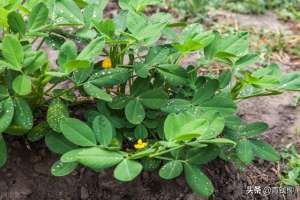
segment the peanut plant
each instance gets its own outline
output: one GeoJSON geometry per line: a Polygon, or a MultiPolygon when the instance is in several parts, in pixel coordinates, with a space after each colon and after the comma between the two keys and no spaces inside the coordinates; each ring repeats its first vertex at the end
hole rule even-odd
{"type": "Polygon", "coordinates": [[[147,15],[143,12],[148,5],[160,5],[160,0],[120,0],[118,4],[120,8],[117,14],[110,18],[103,15],[108,0],[84,0],[80,1],[64,0],[34,0],[24,1],[12,0],[0,2],[0,24],[2,28],[0,42],[0,167],[5,164],[7,157],[6,144],[3,135],[10,135],[24,138],[30,142],[44,141],[49,150],[59,155],[59,159],[53,164],[51,171],[54,176],[66,176],[81,165],[97,172],[114,167],[114,177],[121,181],[132,181],[143,171],[157,172],[161,178],[169,180],[184,174],[187,183],[194,192],[206,198],[214,193],[213,185],[208,177],[201,171],[202,166],[217,158],[233,162],[240,167],[248,165],[257,157],[270,161],[277,161],[281,158],[271,145],[257,137],[269,128],[265,122],[245,123],[236,115],[238,101],[258,96],[277,95],[287,91],[300,91],[300,72],[283,73],[278,65],[256,66],[258,55],[251,53],[248,48],[248,32],[221,34],[215,31],[204,30],[199,24],[189,24],[183,27],[175,22],[168,13],[159,13],[147,15]],[[182,60],[195,53],[207,64],[182,66],[182,60]],[[213,72],[199,73],[205,66],[212,66],[217,64],[220,69],[217,73],[213,72]],[[50,50],[57,52],[57,58],[47,56],[50,50]]]}

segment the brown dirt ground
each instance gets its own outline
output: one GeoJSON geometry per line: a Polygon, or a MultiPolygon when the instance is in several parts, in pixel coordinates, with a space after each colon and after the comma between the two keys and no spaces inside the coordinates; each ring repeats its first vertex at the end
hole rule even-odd
{"type": "MultiPolygon", "coordinates": [[[[202,198],[196,196],[186,186],[183,178],[181,177],[173,181],[164,181],[154,174],[144,173],[134,181],[130,183],[120,183],[112,178],[112,172],[109,170],[99,173],[95,173],[83,168],[78,170],[69,176],[60,178],[51,176],[49,170],[56,157],[48,151],[42,143],[37,143],[28,145],[22,138],[18,140],[10,138],[6,138],[9,144],[9,159],[7,164],[4,168],[0,170],[0,200],[25,200],[48,199],[59,200],[88,199],[92,200],[96,199],[103,200],[201,200],[202,198]]],[[[275,200],[280,199],[296,199],[296,196],[272,195],[267,196],[259,195],[247,195],[246,190],[247,186],[273,186],[277,184],[278,180],[276,173],[279,167],[274,164],[257,160],[244,173],[239,171],[231,164],[219,160],[211,163],[203,169],[212,180],[216,189],[215,194],[210,198],[216,200],[228,200],[269,199],[275,200]]],[[[292,107],[291,105],[293,94],[289,93],[274,97],[261,97],[241,102],[239,112],[243,119],[250,122],[262,120],[268,123],[271,128],[263,137],[279,148],[281,144],[285,145],[298,142],[297,130],[300,130],[300,115],[300,107],[292,107]]],[[[300,66],[291,64],[288,66],[281,66],[286,71],[300,70],[300,66]]],[[[255,17],[247,16],[241,17],[248,20],[246,25],[250,26],[249,21],[253,20],[255,23],[251,25],[255,27],[259,20],[255,17]]],[[[259,19],[267,19],[263,17],[259,19]]],[[[284,27],[281,23],[280,27],[284,27]]]]}

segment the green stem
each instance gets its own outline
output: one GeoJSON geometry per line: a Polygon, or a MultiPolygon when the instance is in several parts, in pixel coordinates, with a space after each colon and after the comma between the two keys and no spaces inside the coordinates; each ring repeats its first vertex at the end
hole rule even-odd
{"type": "Polygon", "coordinates": [[[185,56],[185,54],[181,54],[178,58],[175,63],[177,65],[179,65],[181,61],[185,56]]]}
{"type": "Polygon", "coordinates": [[[47,102],[60,97],[65,94],[72,90],[77,88],[78,87],[80,86],[78,85],[74,85],[74,86],[65,90],[58,94],[47,100],[45,101],[47,102]]]}
{"type": "Polygon", "coordinates": [[[59,84],[60,83],[56,83],[54,84],[50,87],[44,92],[46,96],[47,95],[48,95],[49,92],[59,84]]]}
{"type": "Polygon", "coordinates": [[[182,145],[181,145],[168,149],[155,153],[149,156],[151,158],[159,156],[170,152],[181,148],[185,146],[183,143],[182,145]]]}
{"type": "Polygon", "coordinates": [[[38,46],[36,50],[39,50],[42,46],[45,40],[45,39],[44,37],[38,46]]]}

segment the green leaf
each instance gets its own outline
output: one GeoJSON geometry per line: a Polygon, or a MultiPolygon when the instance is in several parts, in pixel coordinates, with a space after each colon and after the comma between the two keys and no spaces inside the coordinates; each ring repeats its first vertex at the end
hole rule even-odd
{"type": "Polygon", "coordinates": [[[224,88],[230,84],[232,77],[232,72],[230,71],[225,71],[221,73],[218,79],[220,87],[219,85],[219,87],[223,89],[224,88]]]}
{"type": "Polygon", "coordinates": [[[263,79],[266,77],[273,77],[274,79],[278,79],[282,77],[283,74],[280,68],[277,64],[270,64],[265,67],[259,68],[253,72],[252,73],[251,75],[256,78],[263,79]]]}
{"type": "Polygon", "coordinates": [[[14,105],[12,100],[11,97],[9,97],[6,99],[1,101],[0,104],[0,133],[2,133],[8,128],[12,121],[14,114],[14,105]]]}
{"type": "Polygon", "coordinates": [[[51,151],[58,154],[63,154],[72,150],[78,147],[72,143],[65,138],[62,134],[51,131],[49,133],[45,135],[45,142],[50,151],[51,151]]]}
{"type": "Polygon", "coordinates": [[[8,96],[9,98],[8,88],[6,86],[2,85],[0,85],[0,101],[6,99],[8,96]]]}
{"type": "Polygon", "coordinates": [[[86,6],[85,6],[83,14],[84,14],[84,18],[86,26],[90,26],[90,24],[94,21],[102,20],[103,18],[103,12],[108,3],[108,0],[100,0],[102,1],[97,0],[99,1],[88,2],[90,3],[86,6]]]}
{"type": "Polygon", "coordinates": [[[101,100],[105,101],[110,102],[112,101],[112,97],[107,93],[106,92],[105,90],[101,89],[94,85],[90,83],[86,83],[85,85],[84,83],[84,89],[87,94],[100,100],[101,100]]]}
{"type": "Polygon", "coordinates": [[[212,98],[219,87],[219,84],[218,80],[212,79],[208,79],[206,83],[200,88],[197,88],[197,91],[194,96],[192,101],[194,105],[195,104],[200,104],[206,101],[207,101],[212,98]]]}
{"type": "Polygon", "coordinates": [[[70,61],[66,61],[63,66],[64,72],[69,74],[70,73],[76,71],[85,70],[90,68],[90,62],[86,60],[68,60],[70,61]]]}
{"type": "Polygon", "coordinates": [[[221,51],[224,52],[236,55],[237,56],[239,56],[244,54],[248,51],[249,41],[248,43],[249,34],[246,32],[239,32],[241,33],[233,34],[232,34],[226,37],[221,41],[220,46],[219,46],[221,51]]]}
{"type": "Polygon", "coordinates": [[[253,147],[253,152],[254,150],[255,155],[265,160],[272,161],[279,161],[280,159],[280,155],[275,151],[271,145],[263,141],[259,140],[250,140],[251,143],[253,147]]]}
{"type": "Polygon", "coordinates": [[[240,117],[233,115],[229,116],[231,115],[225,117],[225,124],[227,128],[234,129],[240,126],[242,122],[241,121],[240,117]]]}
{"type": "Polygon", "coordinates": [[[199,24],[194,23],[187,26],[184,29],[180,35],[177,40],[179,42],[175,44],[174,43],[174,47],[181,52],[184,53],[192,52],[203,48],[207,46],[214,40],[215,36],[216,35],[211,32],[203,32],[203,27],[199,24]]]}
{"type": "Polygon", "coordinates": [[[143,78],[147,78],[149,76],[149,72],[153,67],[149,65],[142,63],[138,63],[133,66],[136,73],[138,77],[143,78]]]}
{"type": "Polygon", "coordinates": [[[247,55],[243,56],[236,61],[234,65],[237,67],[247,67],[247,66],[252,64],[256,62],[255,61],[258,59],[258,55],[254,54],[245,54],[247,55]]]}
{"type": "Polygon", "coordinates": [[[57,132],[61,132],[60,125],[61,120],[69,116],[68,108],[66,106],[60,99],[54,99],[50,104],[48,108],[47,115],[47,121],[49,125],[53,130],[57,132]]]}
{"type": "Polygon", "coordinates": [[[235,59],[235,57],[243,56],[248,50],[248,33],[243,32],[236,34],[230,34],[225,37],[226,38],[221,38],[220,34],[216,32],[215,33],[215,38],[213,42],[211,43],[206,47],[205,46],[204,52],[205,56],[210,60],[215,59],[220,60],[226,63],[229,61],[232,62],[231,59],[235,59]]]}
{"type": "Polygon", "coordinates": [[[236,150],[237,155],[241,161],[245,163],[246,164],[250,164],[254,158],[253,147],[250,141],[248,140],[242,140],[237,143],[236,150]]]}
{"type": "Polygon", "coordinates": [[[52,175],[60,177],[60,176],[64,176],[68,175],[72,172],[77,168],[78,164],[75,162],[64,163],[59,160],[57,161],[52,165],[51,169],[51,173],[52,175]]]}
{"type": "Polygon", "coordinates": [[[117,180],[122,181],[131,181],[138,176],[141,172],[143,168],[143,167],[139,162],[132,160],[125,159],[120,163],[118,164],[114,171],[114,176],[117,180]]]}
{"type": "Polygon", "coordinates": [[[29,77],[26,75],[20,75],[18,76],[13,80],[12,87],[15,92],[20,95],[27,95],[31,93],[32,89],[32,85],[30,77],[29,77]]]}
{"type": "Polygon", "coordinates": [[[11,35],[6,35],[3,40],[2,45],[2,53],[4,58],[7,62],[11,64],[10,67],[14,70],[20,71],[22,67],[22,63],[24,58],[24,53],[23,48],[19,40],[15,39],[17,38],[11,35]]]}
{"type": "Polygon", "coordinates": [[[85,147],[94,146],[96,145],[96,141],[95,136],[93,132],[90,127],[83,122],[77,119],[73,118],[64,118],[61,122],[60,124],[61,130],[63,134],[68,140],[77,145],[85,147]]]}
{"type": "Polygon", "coordinates": [[[83,24],[84,20],[83,16],[80,9],[73,0],[58,0],[55,5],[55,12],[58,17],[59,17],[57,21],[62,22],[74,24],[83,24]]]}
{"type": "Polygon", "coordinates": [[[233,65],[234,61],[235,61],[237,56],[234,54],[226,52],[221,52],[223,51],[219,52],[215,55],[215,59],[229,65],[233,65]]]}
{"type": "Polygon", "coordinates": [[[94,68],[93,69],[93,65],[91,65],[90,68],[82,70],[75,72],[73,72],[72,79],[72,80],[78,84],[80,84],[84,82],[90,77],[92,73],[94,68]]]}
{"type": "Polygon", "coordinates": [[[112,102],[108,104],[110,108],[115,109],[119,109],[117,110],[125,108],[126,104],[127,105],[129,98],[130,97],[125,96],[121,94],[119,95],[114,98],[113,98],[112,102]]]}
{"type": "Polygon", "coordinates": [[[25,132],[26,132],[31,129],[32,129],[33,125],[33,115],[30,107],[27,102],[24,99],[20,98],[16,98],[14,101],[14,115],[12,123],[12,126],[16,126],[18,127],[25,132]]]}
{"type": "MultiPolygon", "coordinates": [[[[56,34],[48,34],[48,35],[46,38],[44,35],[45,39],[45,43],[54,50],[58,50],[63,44],[65,42],[66,38],[56,34]]],[[[34,32],[29,34],[33,35],[43,35],[43,33],[41,32],[34,32]]],[[[46,30],[46,32],[49,28],[47,24],[45,28],[46,30]]],[[[42,29],[41,27],[41,31],[45,31],[42,29]]]]}
{"type": "Polygon", "coordinates": [[[95,133],[97,141],[101,144],[104,145],[108,145],[111,143],[113,136],[114,129],[110,121],[103,115],[98,115],[93,121],[93,129],[95,133]]]}
{"type": "Polygon", "coordinates": [[[151,21],[145,16],[140,13],[137,13],[133,11],[134,12],[129,12],[127,16],[127,26],[133,37],[135,38],[141,43],[146,46],[149,46],[155,43],[161,36],[163,29],[166,27],[167,23],[163,22],[155,22],[151,21]]]}
{"type": "Polygon", "coordinates": [[[165,106],[164,106],[160,109],[164,112],[171,113],[178,113],[183,112],[191,108],[192,106],[191,102],[187,100],[183,99],[170,99],[165,106]]]}
{"type": "Polygon", "coordinates": [[[159,172],[159,176],[163,178],[164,179],[169,180],[173,179],[177,177],[181,174],[183,170],[183,166],[181,162],[177,160],[173,160],[168,162],[160,168],[159,172]]]}
{"type": "Polygon", "coordinates": [[[133,124],[139,124],[144,120],[145,116],[145,111],[143,107],[143,106],[139,100],[132,100],[126,105],[125,110],[125,114],[128,121],[133,124]]]}
{"type": "Polygon", "coordinates": [[[0,7],[0,14],[1,12],[0,19],[0,27],[7,28],[8,26],[7,18],[9,11],[4,8],[0,7]]]}
{"type": "Polygon", "coordinates": [[[204,140],[199,140],[199,142],[210,144],[218,144],[231,145],[235,146],[236,144],[234,141],[226,138],[214,138],[216,139],[204,140]]]}
{"type": "Polygon", "coordinates": [[[184,166],[185,178],[190,188],[196,193],[204,197],[208,197],[213,194],[214,190],[213,184],[212,184],[210,180],[198,167],[192,165],[186,164],[184,166]]]}
{"type": "Polygon", "coordinates": [[[58,61],[59,66],[61,66],[62,67],[66,62],[71,60],[75,60],[77,56],[77,48],[75,43],[71,40],[67,40],[60,48],[59,50],[58,61]]]}
{"type": "Polygon", "coordinates": [[[109,19],[109,20],[102,21],[98,23],[95,21],[93,21],[95,27],[98,32],[107,36],[108,37],[112,38],[114,35],[115,29],[116,29],[114,21],[109,19]]]}
{"type": "Polygon", "coordinates": [[[143,166],[143,170],[146,171],[152,172],[156,170],[160,167],[161,161],[162,160],[150,158],[143,158],[141,161],[141,162],[143,166]]]}
{"type": "Polygon", "coordinates": [[[173,52],[171,51],[175,51],[174,49],[164,45],[158,45],[160,46],[155,46],[151,47],[146,57],[145,58],[145,64],[150,65],[155,65],[160,64],[167,63],[168,57],[173,52]]]}
{"type": "Polygon", "coordinates": [[[98,37],[91,41],[80,53],[77,58],[79,60],[83,60],[94,61],[95,58],[101,54],[104,47],[104,37],[98,37]]]}
{"type": "Polygon", "coordinates": [[[82,148],[79,148],[81,149],[75,149],[68,151],[64,153],[63,154],[60,159],[60,161],[65,162],[63,163],[78,162],[78,154],[82,151],[86,149],[82,148]]]}
{"type": "Polygon", "coordinates": [[[249,137],[255,136],[264,132],[268,129],[268,125],[266,123],[262,122],[255,122],[250,124],[244,125],[242,125],[239,129],[239,135],[249,137]]]}
{"type": "Polygon", "coordinates": [[[139,95],[139,97],[138,97],[141,101],[143,105],[151,109],[158,109],[162,107],[167,103],[168,99],[168,95],[163,89],[157,88],[155,89],[146,91],[139,95]]]}
{"type": "Polygon", "coordinates": [[[40,50],[36,51],[31,50],[32,47],[30,46],[25,46],[24,50],[25,52],[24,60],[23,65],[23,70],[24,74],[37,76],[36,75],[36,73],[44,70],[48,63],[48,54],[44,51],[40,50]]]}
{"type": "Polygon", "coordinates": [[[75,102],[77,97],[76,98],[76,94],[72,91],[67,91],[66,93],[65,89],[53,89],[52,92],[54,96],[60,96],[61,99],[67,101],[71,102],[75,102]]]}
{"type": "Polygon", "coordinates": [[[151,47],[146,57],[145,58],[145,62],[143,63],[139,63],[135,65],[134,64],[135,71],[139,77],[144,78],[148,77],[149,73],[149,70],[153,68],[155,65],[160,64],[167,63],[168,57],[171,52],[171,49],[167,47],[163,46],[153,46],[155,47],[151,47]]]}
{"type": "Polygon", "coordinates": [[[130,10],[135,9],[136,11],[140,11],[144,9],[145,6],[152,5],[156,5],[161,3],[161,0],[120,0],[119,2],[119,6],[120,6],[122,10],[130,10]]]}
{"type": "Polygon", "coordinates": [[[286,90],[290,91],[289,90],[293,91],[294,90],[298,91],[300,87],[300,72],[290,72],[292,73],[284,74],[282,77],[280,81],[280,89],[286,90]]]}
{"type": "Polygon", "coordinates": [[[223,116],[217,112],[213,111],[208,111],[210,112],[201,113],[199,117],[200,117],[207,120],[209,124],[207,129],[205,133],[198,138],[200,139],[211,139],[215,138],[223,132],[225,125],[225,120],[223,116]]]}
{"type": "Polygon", "coordinates": [[[205,111],[215,111],[220,113],[221,114],[227,116],[225,115],[233,114],[236,110],[237,109],[236,105],[233,101],[232,98],[225,96],[216,96],[211,99],[200,104],[199,107],[205,111]]]}
{"type": "Polygon", "coordinates": [[[159,65],[158,69],[157,67],[159,73],[166,81],[168,83],[172,86],[186,85],[188,81],[187,77],[188,77],[187,73],[185,69],[178,65],[174,65],[167,64],[163,65],[159,65]]]}
{"type": "Polygon", "coordinates": [[[146,119],[143,123],[146,128],[153,129],[158,128],[159,125],[160,127],[161,122],[156,120],[150,119],[146,119]]]}
{"type": "Polygon", "coordinates": [[[76,35],[79,39],[86,40],[90,40],[94,39],[97,35],[97,32],[93,29],[89,29],[85,27],[77,31],[76,35]]]}
{"type": "Polygon", "coordinates": [[[168,115],[164,123],[164,130],[165,138],[168,140],[172,140],[179,139],[179,138],[187,136],[186,140],[198,137],[206,131],[208,124],[206,120],[201,118],[198,118],[186,112],[184,113],[177,114],[173,113],[168,115]]]}
{"type": "Polygon", "coordinates": [[[136,78],[133,82],[131,87],[130,90],[130,95],[133,96],[138,96],[142,93],[146,91],[151,89],[151,81],[150,79],[142,78],[136,78]]]}
{"type": "Polygon", "coordinates": [[[128,79],[130,75],[130,71],[128,69],[122,68],[111,68],[113,69],[103,70],[94,74],[90,77],[89,82],[99,87],[108,86],[113,86],[119,84],[125,83],[128,79]]]}
{"type": "Polygon", "coordinates": [[[214,145],[208,145],[210,146],[199,148],[194,148],[187,151],[186,159],[188,163],[192,164],[193,165],[199,165],[206,164],[211,161],[217,158],[220,152],[220,150],[218,146],[214,145]]]}
{"type": "Polygon", "coordinates": [[[148,137],[148,133],[147,129],[143,124],[139,124],[139,126],[138,124],[134,130],[134,134],[136,139],[144,139],[148,137]]]}
{"type": "Polygon", "coordinates": [[[0,61],[0,73],[3,73],[7,67],[9,69],[14,69],[14,66],[13,66],[9,63],[5,61],[1,60],[0,61]]]}
{"type": "Polygon", "coordinates": [[[47,7],[44,3],[39,3],[33,8],[29,16],[28,25],[30,31],[37,31],[42,27],[46,25],[47,25],[49,11],[47,7]]]}
{"type": "Polygon", "coordinates": [[[7,158],[7,151],[6,144],[3,137],[1,133],[0,134],[0,168],[3,167],[6,162],[7,158]]]}
{"type": "Polygon", "coordinates": [[[75,151],[73,156],[77,159],[77,161],[83,165],[95,170],[100,170],[111,167],[117,164],[123,160],[123,156],[121,153],[113,151],[109,151],[101,149],[97,147],[95,147],[91,148],[83,149],[77,152],[77,155],[75,151]]]}
{"type": "Polygon", "coordinates": [[[35,142],[43,138],[47,133],[48,132],[50,127],[49,126],[47,122],[43,121],[44,122],[41,122],[37,125],[35,126],[29,131],[27,135],[27,139],[31,142],[35,142]]]}
{"type": "Polygon", "coordinates": [[[134,8],[130,5],[130,1],[132,0],[121,0],[118,2],[121,9],[124,10],[130,10],[134,8]]]}
{"type": "Polygon", "coordinates": [[[24,35],[26,30],[25,22],[24,21],[21,14],[20,14],[15,11],[13,11],[8,14],[8,23],[11,30],[15,33],[21,33],[19,34],[24,35]]]}

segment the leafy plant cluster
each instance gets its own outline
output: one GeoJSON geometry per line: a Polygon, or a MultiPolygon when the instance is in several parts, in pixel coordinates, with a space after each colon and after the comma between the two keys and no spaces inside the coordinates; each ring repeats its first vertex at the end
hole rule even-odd
{"type": "Polygon", "coordinates": [[[241,13],[263,14],[264,13],[268,10],[274,10],[278,13],[281,18],[286,20],[289,19],[295,20],[300,18],[298,13],[300,8],[299,5],[300,2],[297,0],[247,0],[239,1],[233,0],[229,0],[225,2],[224,3],[224,7],[227,9],[233,10],[233,11],[241,13]]]}
{"type": "Polygon", "coordinates": [[[282,184],[288,185],[295,186],[299,185],[300,181],[300,156],[296,149],[296,148],[294,145],[287,148],[285,148],[282,154],[282,157],[286,164],[281,171],[281,174],[279,174],[279,178],[282,184]]]}
{"type": "Polygon", "coordinates": [[[298,91],[300,87],[300,72],[284,73],[274,64],[257,68],[249,67],[256,62],[258,56],[248,51],[248,34],[244,32],[240,33],[230,33],[222,35],[217,32],[203,30],[199,24],[190,24],[183,28],[172,22],[171,15],[164,13],[157,13],[147,16],[142,12],[147,5],[159,5],[160,0],[119,0],[119,13],[111,19],[102,15],[108,1],[93,0],[77,1],[67,0],[25,1],[1,1],[1,20],[2,32],[0,48],[0,82],[0,167],[6,162],[7,152],[4,134],[26,138],[30,142],[44,141],[50,151],[60,155],[58,161],[53,164],[51,171],[54,176],[66,176],[81,165],[98,172],[107,168],[114,167],[114,177],[121,181],[131,181],[143,171],[158,171],[159,176],[168,180],[184,174],[187,183],[193,191],[202,196],[209,196],[214,192],[213,184],[201,169],[202,166],[217,158],[233,162],[243,168],[257,157],[271,161],[279,161],[279,156],[269,143],[256,138],[269,127],[264,122],[244,123],[236,114],[238,101],[257,96],[276,95],[286,91],[298,91]],[[203,75],[198,73],[201,66],[191,65],[187,67],[180,66],[182,59],[193,53],[198,53],[208,64],[219,63],[226,66],[220,74],[208,73],[203,75]],[[57,59],[49,58],[47,54],[51,48],[58,53],[57,59]]]}
{"type": "Polygon", "coordinates": [[[300,18],[299,14],[300,8],[300,4],[299,0],[227,0],[223,1],[217,0],[210,1],[206,0],[190,0],[186,1],[174,0],[165,0],[166,5],[168,5],[173,8],[177,11],[179,15],[182,15],[184,19],[188,18],[195,17],[201,20],[205,19],[205,17],[210,9],[218,9],[222,8],[228,10],[239,13],[248,14],[263,14],[269,10],[275,11],[281,19],[286,20],[299,20],[300,18]]]}
{"type": "Polygon", "coordinates": [[[194,17],[198,17],[199,19],[200,20],[204,20],[207,15],[210,8],[212,8],[217,7],[220,3],[220,1],[218,0],[190,0],[186,1],[174,0],[164,0],[164,4],[171,9],[175,10],[176,12],[179,16],[183,16],[184,19],[194,17]]]}

